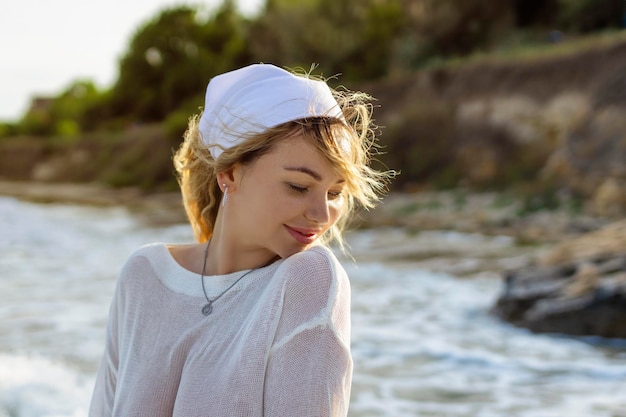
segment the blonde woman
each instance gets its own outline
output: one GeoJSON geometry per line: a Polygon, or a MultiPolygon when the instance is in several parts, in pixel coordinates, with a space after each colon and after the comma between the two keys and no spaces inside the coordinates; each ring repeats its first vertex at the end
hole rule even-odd
{"type": "Polygon", "coordinates": [[[198,243],[186,245],[151,244],[139,249],[128,259],[121,272],[110,311],[105,352],[97,378],[90,411],[90,416],[347,416],[352,372],[350,345],[350,285],[345,271],[326,245],[334,241],[342,246],[342,230],[355,205],[371,208],[389,175],[369,169],[370,152],[375,140],[370,124],[369,97],[364,94],[332,91],[325,82],[265,64],[256,64],[214,77],[208,85],[203,115],[191,118],[185,138],[175,157],[184,204],[198,243]]]}

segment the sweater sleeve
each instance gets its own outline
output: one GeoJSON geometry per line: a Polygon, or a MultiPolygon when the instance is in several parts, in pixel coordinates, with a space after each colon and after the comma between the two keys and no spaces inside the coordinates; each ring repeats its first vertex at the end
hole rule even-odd
{"type": "Polygon", "coordinates": [[[348,411],[352,371],[352,360],[350,350],[350,290],[347,275],[330,251],[324,248],[316,248],[293,256],[284,262],[286,276],[282,312],[268,362],[264,394],[264,416],[285,416],[290,415],[318,417],[327,416],[346,416],[348,411]]]}
{"type": "Polygon", "coordinates": [[[117,382],[117,376],[119,364],[119,353],[120,321],[122,318],[123,295],[122,282],[127,263],[121,273],[114,294],[110,307],[106,333],[105,349],[96,378],[94,390],[92,396],[89,414],[89,417],[99,417],[112,416],[117,382]]]}

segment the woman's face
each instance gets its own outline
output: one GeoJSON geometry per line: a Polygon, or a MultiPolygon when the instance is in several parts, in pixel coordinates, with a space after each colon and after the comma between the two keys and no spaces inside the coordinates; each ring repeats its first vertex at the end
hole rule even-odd
{"type": "Polygon", "coordinates": [[[309,247],[337,221],[344,203],[342,194],[344,183],[330,163],[315,146],[301,136],[293,136],[278,143],[271,152],[261,156],[252,163],[245,166],[236,166],[232,172],[232,186],[229,186],[225,220],[229,235],[242,249],[273,257],[277,255],[284,258],[309,247]]]}

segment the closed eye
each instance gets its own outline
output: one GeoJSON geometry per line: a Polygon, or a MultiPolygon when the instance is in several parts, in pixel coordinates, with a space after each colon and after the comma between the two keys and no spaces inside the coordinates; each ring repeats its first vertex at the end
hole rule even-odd
{"type": "Polygon", "coordinates": [[[308,190],[308,189],[309,188],[300,186],[293,184],[288,184],[288,185],[291,190],[296,192],[302,194],[306,193],[308,190]]]}
{"type": "Polygon", "coordinates": [[[341,197],[342,192],[340,191],[329,191],[328,194],[328,199],[330,200],[334,200],[340,197],[341,197]]]}
{"type": "MultiPolygon", "coordinates": [[[[308,192],[309,188],[304,186],[300,186],[295,184],[289,183],[287,183],[289,189],[299,194],[304,194],[308,192]]],[[[329,201],[330,200],[335,200],[341,197],[342,193],[342,191],[328,191],[327,196],[329,201]]]]}

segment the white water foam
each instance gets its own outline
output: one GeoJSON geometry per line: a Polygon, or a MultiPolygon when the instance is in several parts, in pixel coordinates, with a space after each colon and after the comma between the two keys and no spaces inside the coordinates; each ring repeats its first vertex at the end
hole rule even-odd
{"type": "Polygon", "coordinates": [[[41,357],[15,354],[0,354],[0,417],[16,416],[25,417],[83,417],[87,415],[88,405],[94,381],[92,377],[83,375],[65,364],[41,357]]]}

